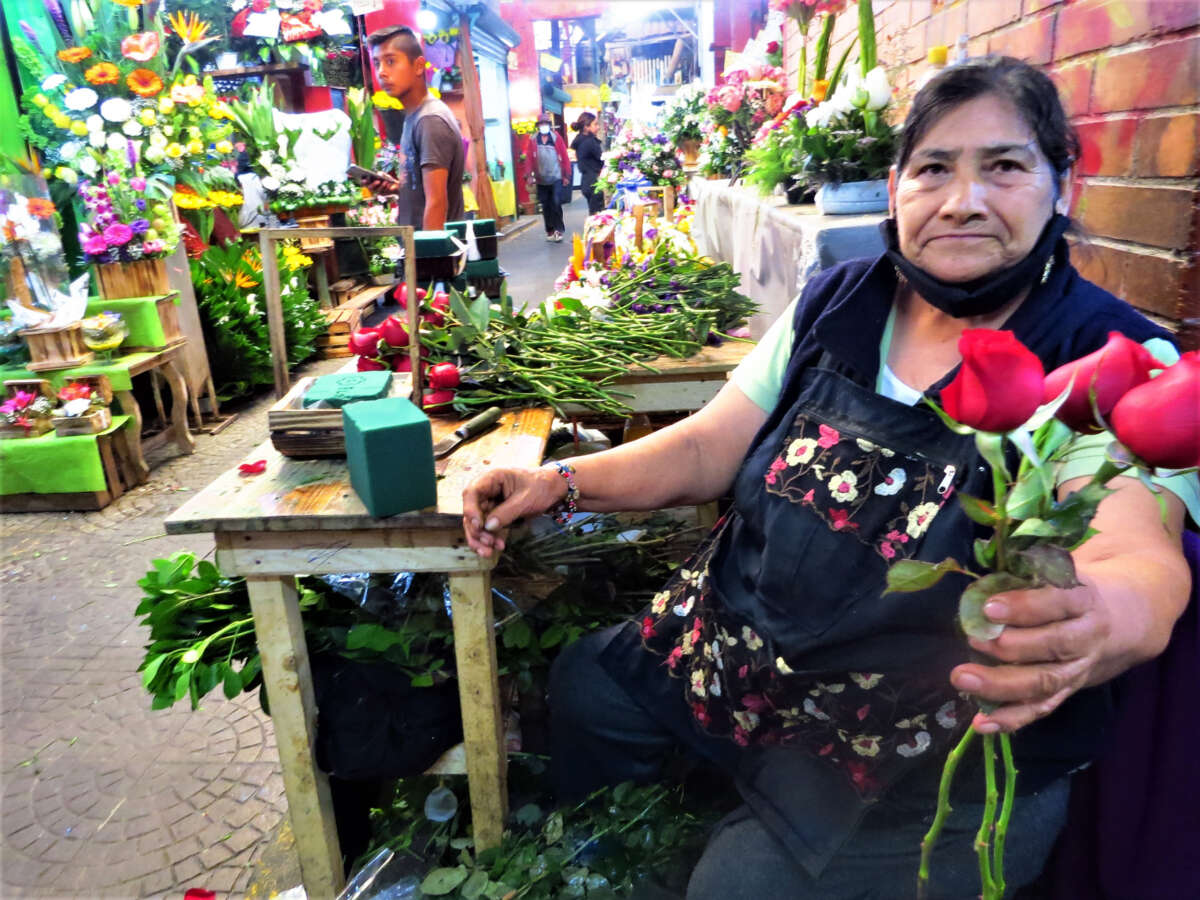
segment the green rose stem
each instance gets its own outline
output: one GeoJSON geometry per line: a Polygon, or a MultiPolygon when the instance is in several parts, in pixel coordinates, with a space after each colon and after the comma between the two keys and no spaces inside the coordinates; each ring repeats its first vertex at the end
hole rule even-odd
{"type": "Polygon", "coordinates": [[[982,894],[985,899],[993,896],[995,889],[991,868],[991,848],[989,839],[992,833],[998,796],[995,775],[995,735],[986,733],[983,737],[983,746],[985,766],[985,808],[976,837],[975,845],[978,857],[982,889],[982,894]]]}
{"type": "Polygon", "coordinates": [[[951,808],[949,802],[950,787],[956,770],[965,753],[975,736],[974,728],[968,727],[962,738],[947,757],[939,783],[938,800],[934,819],[921,844],[921,856],[918,877],[918,899],[923,900],[927,896],[929,879],[929,864],[931,855],[951,808]]]}
{"type": "Polygon", "coordinates": [[[1005,786],[1002,806],[995,832],[994,847],[994,880],[997,896],[1003,898],[1005,891],[1005,881],[1003,873],[1003,857],[1007,830],[1013,808],[1017,770],[1014,763],[1010,738],[1007,733],[1002,733],[1000,743],[1005,769],[1005,786]]]}

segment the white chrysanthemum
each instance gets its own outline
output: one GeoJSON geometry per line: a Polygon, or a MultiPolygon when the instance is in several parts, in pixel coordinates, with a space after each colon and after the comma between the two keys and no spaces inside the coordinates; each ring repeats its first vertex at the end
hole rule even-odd
{"type": "Polygon", "coordinates": [[[60,73],[56,73],[49,76],[42,81],[40,86],[42,91],[53,91],[67,82],[67,77],[60,73]]]}
{"type": "Polygon", "coordinates": [[[88,109],[95,105],[98,99],[97,93],[90,88],[78,88],[65,95],[63,102],[68,109],[78,112],[88,109]]]}
{"type": "Polygon", "coordinates": [[[263,188],[268,191],[277,191],[280,187],[280,183],[275,177],[267,176],[260,180],[263,188]]]}
{"type": "Polygon", "coordinates": [[[93,131],[89,133],[89,143],[91,147],[101,150],[105,149],[107,145],[107,134],[103,131],[93,131]]]}
{"type": "Polygon", "coordinates": [[[127,140],[124,135],[114,132],[107,136],[106,144],[108,148],[114,152],[122,153],[126,150],[127,140]]]}
{"type": "Polygon", "coordinates": [[[133,114],[133,107],[125,98],[115,97],[105,100],[100,106],[99,111],[101,116],[108,121],[118,124],[123,123],[130,119],[133,114]]]}
{"type": "Polygon", "coordinates": [[[72,161],[77,157],[84,147],[83,141],[69,141],[61,146],[59,150],[59,154],[62,159],[68,161],[72,161]]]}
{"type": "Polygon", "coordinates": [[[138,122],[133,120],[129,120],[124,123],[122,130],[124,134],[130,137],[137,137],[141,135],[143,131],[143,127],[138,122]]]}
{"type": "Polygon", "coordinates": [[[94,113],[86,117],[85,124],[89,132],[103,131],[105,127],[104,120],[99,114],[94,113]]]}
{"type": "Polygon", "coordinates": [[[90,177],[94,177],[99,170],[98,164],[94,157],[89,154],[84,154],[78,159],[77,166],[82,173],[90,177]]]}

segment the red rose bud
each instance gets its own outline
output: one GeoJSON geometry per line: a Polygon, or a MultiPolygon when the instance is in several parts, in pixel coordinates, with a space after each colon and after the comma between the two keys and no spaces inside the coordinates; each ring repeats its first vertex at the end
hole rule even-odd
{"type": "Polygon", "coordinates": [[[455,391],[446,389],[440,390],[426,391],[423,396],[423,408],[430,408],[443,407],[453,403],[455,399],[455,391]]]}
{"type": "Polygon", "coordinates": [[[435,293],[430,303],[431,308],[443,312],[448,311],[450,307],[450,299],[447,293],[439,291],[435,293]]]}
{"type": "Polygon", "coordinates": [[[390,347],[397,348],[407,347],[410,340],[406,325],[394,316],[388,316],[379,327],[379,335],[390,347]]]}
{"type": "Polygon", "coordinates": [[[772,41],[767,44],[766,51],[769,54],[774,54],[779,52],[779,43],[776,41],[772,41]]]}
{"type": "Polygon", "coordinates": [[[1141,459],[1151,465],[1164,468],[1187,468],[1200,465],[1200,353],[1193,351],[1182,355],[1181,359],[1157,377],[1132,389],[1118,400],[1111,413],[1110,424],[1117,439],[1141,459]]]}
{"type": "Polygon", "coordinates": [[[388,366],[378,359],[361,356],[357,362],[357,371],[361,372],[368,371],[386,370],[388,366]]]}
{"type": "Polygon", "coordinates": [[[458,387],[460,383],[460,376],[457,367],[452,363],[447,362],[434,365],[429,371],[429,383],[432,388],[439,389],[450,389],[458,387]]]}
{"type": "Polygon", "coordinates": [[[412,372],[411,358],[406,352],[405,354],[391,357],[392,370],[396,372],[412,372]]]}
{"type": "Polygon", "coordinates": [[[1044,371],[1040,360],[1010,332],[985,329],[965,329],[958,344],[963,363],[958,374],[942,392],[941,399],[943,410],[956,421],[981,431],[994,432],[1010,431],[1027,421],[1040,404],[1044,393],[1044,371]]]}
{"type": "MultiPolygon", "coordinates": [[[[402,309],[407,309],[407,283],[402,281],[393,293],[394,298],[398,304],[402,309]]],[[[427,293],[425,289],[417,287],[416,294],[419,301],[423,301],[427,293]]]]}
{"type": "Polygon", "coordinates": [[[445,322],[445,318],[440,312],[433,311],[421,313],[421,320],[433,327],[442,327],[445,322]]]}
{"type": "Polygon", "coordinates": [[[1122,396],[1131,389],[1150,380],[1150,370],[1164,368],[1145,347],[1117,332],[1110,332],[1108,342],[1100,349],[1086,356],[1057,368],[1046,377],[1043,402],[1049,402],[1060,395],[1075,376],[1071,392],[1056,414],[1059,419],[1076,431],[1091,433],[1101,430],[1092,408],[1090,393],[1094,389],[1097,409],[1105,419],[1122,396]]]}
{"type": "Polygon", "coordinates": [[[360,329],[351,334],[348,344],[350,350],[359,356],[370,357],[377,355],[380,335],[378,331],[373,329],[360,329]]]}

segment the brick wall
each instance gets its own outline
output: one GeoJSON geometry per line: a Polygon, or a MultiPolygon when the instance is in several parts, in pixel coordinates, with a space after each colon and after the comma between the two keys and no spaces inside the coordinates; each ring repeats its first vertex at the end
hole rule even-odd
{"type": "MultiPolygon", "coordinates": [[[[1200,23],[1200,1],[1185,0],[874,0],[880,62],[892,71],[901,116],[924,70],[927,47],[939,44],[953,45],[966,34],[969,54],[1004,53],[1044,66],[1054,79],[1084,146],[1076,172],[1073,214],[1089,236],[1074,252],[1074,262],[1084,275],[1175,329],[1185,347],[1200,347],[1200,23]]],[[[853,0],[837,21],[831,68],[856,32],[857,10],[853,0]]],[[[785,63],[793,87],[798,81],[799,33],[791,23],[785,31],[785,63]]],[[[810,55],[818,32],[818,22],[810,30],[810,55]]]]}

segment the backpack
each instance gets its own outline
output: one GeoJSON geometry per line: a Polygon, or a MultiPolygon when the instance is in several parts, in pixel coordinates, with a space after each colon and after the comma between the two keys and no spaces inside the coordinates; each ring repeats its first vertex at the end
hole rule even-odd
{"type": "Polygon", "coordinates": [[[535,177],[538,184],[548,185],[562,182],[562,172],[561,163],[557,151],[556,142],[552,139],[549,144],[536,141],[535,177]]]}

